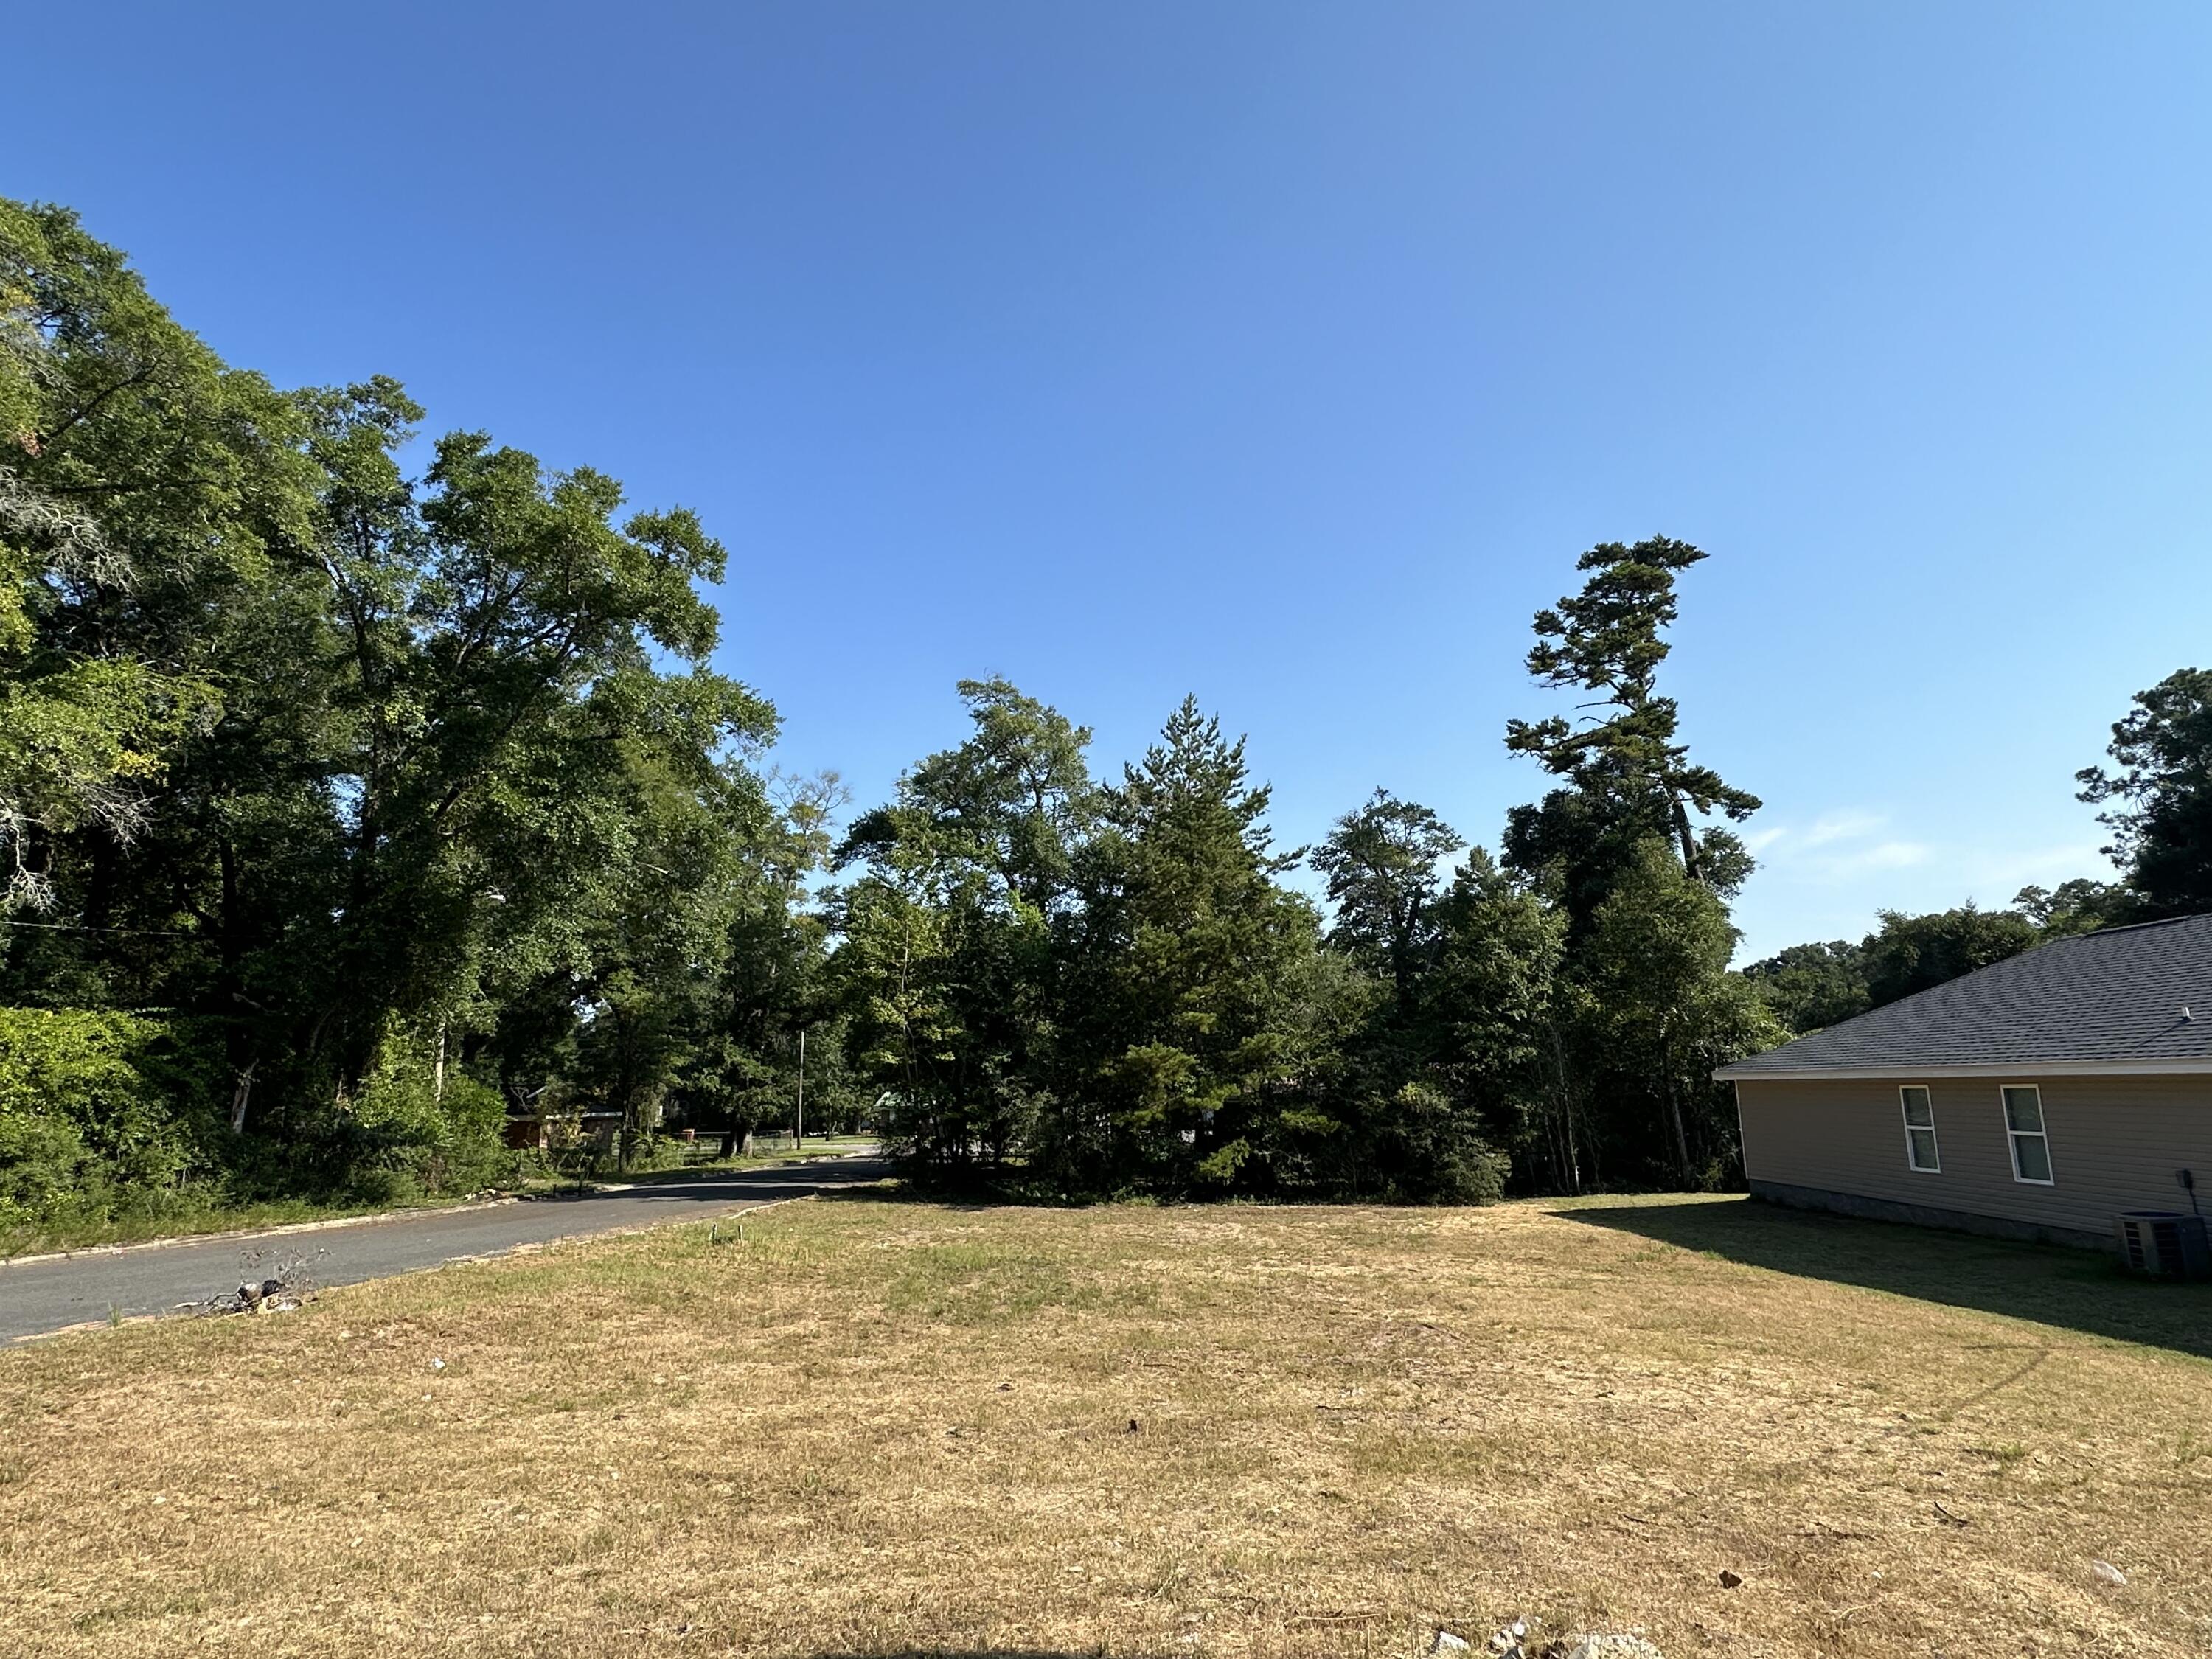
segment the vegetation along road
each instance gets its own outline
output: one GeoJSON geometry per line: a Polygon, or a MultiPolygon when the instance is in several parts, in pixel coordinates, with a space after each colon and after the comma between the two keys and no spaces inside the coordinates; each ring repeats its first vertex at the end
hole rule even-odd
{"type": "Polygon", "coordinates": [[[878,1158],[861,1155],[611,1188],[586,1194],[459,1210],[414,1212],[352,1224],[81,1254],[0,1266],[0,1342],[39,1335],[90,1321],[164,1313],[237,1291],[241,1281],[276,1275],[282,1264],[299,1262],[307,1281],[318,1286],[355,1283],[572,1237],[727,1215],[829,1188],[866,1183],[886,1173],[878,1158]]]}

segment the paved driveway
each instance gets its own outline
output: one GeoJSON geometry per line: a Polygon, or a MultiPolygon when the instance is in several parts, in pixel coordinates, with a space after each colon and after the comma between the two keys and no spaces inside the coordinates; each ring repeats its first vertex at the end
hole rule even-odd
{"type": "Polygon", "coordinates": [[[243,1280],[270,1276],[278,1262],[303,1259],[314,1284],[325,1286],[358,1282],[569,1237],[723,1216],[823,1189],[875,1181],[888,1173],[880,1158],[862,1154],[806,1163],[654,1182],[582,1195],[521,1201],[460,1211],[419,1212],[333,1227],[84,1254],[0,1267],[0,1342],[41,1334],[83,1322],[161,1313],[234,1291],[243,1280]]]}

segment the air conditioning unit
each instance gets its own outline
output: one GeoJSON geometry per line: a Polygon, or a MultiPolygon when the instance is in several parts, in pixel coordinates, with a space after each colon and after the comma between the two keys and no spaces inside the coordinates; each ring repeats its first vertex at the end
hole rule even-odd
{"type": "Polygon", "coordinates": [[[2130,1270],[2151,1276],[2193,1279],[2212,1278],[2212,1246],[2203,1218],[2190,1213],[2143,1211],[2121,1213],[2118,1218],[2124,1255],[2130,1270]]]}

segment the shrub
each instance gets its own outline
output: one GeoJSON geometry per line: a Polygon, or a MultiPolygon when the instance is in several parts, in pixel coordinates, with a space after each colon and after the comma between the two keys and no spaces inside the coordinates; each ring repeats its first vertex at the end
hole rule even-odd
{"type": "Polygon", "coordinates": [[[441,1096],[431,1077],[414,1067],[394,1065],[374,1072],[349,1107],[356,1159],[353,1184],[363,1196],[384,1199],[465,1192],[514,1180],[520,1160],[504,1143],[505,1107],[497,1091],[457,1068],[448,1071],[441,1096]]]}
{"type": "Polygon", "coordinates": [[[165,1021],[126,1014],[65,1009],[0,1009],[0,1228],[33,1224],[64,1209],[95,1213],[158,1205],[201,1164],[212,1113],[208,1062],[185,1033],[165,1021]]]}
{"type": "Polygon", "coordinates": [[[1486,1205],[1500,1198],[1510,1168],[1510,1159],[1489,1146],[1480,1134],[1473,1114],[1459,1108],[1443,1091],[1423,1083],[1407,1083],[1378,1106],[1369,1124],[1376,1180],[1383,1195],[1402,1202],[1486,1205]]]}

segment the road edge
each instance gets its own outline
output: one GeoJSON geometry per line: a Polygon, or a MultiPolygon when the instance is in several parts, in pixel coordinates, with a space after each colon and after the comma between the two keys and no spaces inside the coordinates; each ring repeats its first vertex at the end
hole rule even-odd
{"type": "MultiPolygon", "coordinates": [[[[644,1222],[591,1232],[526,1241],[504,1249],[451,1257],[403,1271],[326,1287],[330,1292],[471,1265],[477,1265],[607,1239],[634,1237],[669,1227],[710,1225],[717,1218],[672,1218],[644,1222]]],[[[0,1351],[9,1351],[62,1337],[179,1319],[190,1304],[177,1308],[133,1315],[123,1319],[93,1319],[0,1340],[0,1351]]],[[[746,1203],[734,1213],[748,1216],[766,1208],[820,1199],[823,1189],[817,1188],[746,1203]]],[[[882,1156],[878,1153],[847,1152],[794,1160],[776,1169],[882,1156]]],[[[210,1235],[194,1238],[149,1242],[147,1245],[112,1247],[106,1253],[119,1254],[125,1249],[151,1248],[153,1244],[196,1243],[222,1236],[210,1235]]],[[[447,1214],[465,1207],[488,1208],[519,1200],[507,1200],[434,1212],[408,1211],[391,1212],[399,1216],[428,1213],[447,1214]]],[[[376,1218],[355,1218],[330,1223],[299,1224],[287,1231],[301,1231],[376,1218]]],[[[104,1252],[89,1250],[49,1255],[42,1260],[52,1261],[104,1252]]],[[[303,1307],[326,1292],[319,1289],[303,1307]]]]}
{"type": "MultiPolygon", "coordinates": [[[[173,1236],[126,1243],[85,1246],[80,1249],[0,1258],[0,1274],[9,1268],[98,1255],[112,1255],[183,1246],[247,1241],[428,1217],[462,1214],[524,1202],[557,1200],[570,1194],[556,1191],[541,1194],[513,1194],[450,1205],[428,1205],[263,1227],[173,1236]]],[[[849,1152],[793,1158],[765,1169],[784,1168],[866,1156],[880,1156],[879,1152],[849,1152]]],[[[593,1182],[592,1191],[626,1190],[644,1182],[593,1182]]]]}

